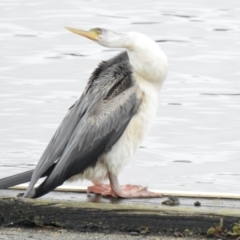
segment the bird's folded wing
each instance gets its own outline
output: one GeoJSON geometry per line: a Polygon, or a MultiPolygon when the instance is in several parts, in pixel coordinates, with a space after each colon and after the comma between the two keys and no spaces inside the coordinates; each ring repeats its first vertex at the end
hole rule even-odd
{"type": "MultiPolygon", "coordinates": [[[[55,168],[51,173],[39,187],[30,193],[25,194],[25,197],[38,197],[43,195],[55,188],[71,177],[84,171],[86,168],[95,164],[100,155],[110,150],[111,148],[121,136],[135,112],[136,112],[139,105],[139,101],[136,95],[136,90],[133,85],[126,90],[109,101],[103,99],[97,104],[86,114],[82,118],[77,126],[55,168]]],[[[36,168],[35,172],[38,176],[42,174],[42,169],[36,168]]]]}
{"type": "MultiPolygon", "coordinates": [[[[133,85],[133,80],[131,76],[131,67],[129,64],[128,57],[126,52],[123,52],[107,61],[102,61],[92,74],[84,91],[80,98],[69,110],[41,157],[34,171],[32,170],[5,178],[0,180],[0,188],[4,188],[30,181],[31,181],[25,195],[28,196],[38,179],[42,177],[49,176],[58,163],[64,152],[72,148],[66,148],[69,144],[70,139],[74,139],[76,129],[82,128],[85,129],[85,133],[91,134],[91,129],[87,133],[87,127],[84,127],[83,121],[86,125],[89,120],[88,117],[91,118],[91,115],[87,114],[93,109],[97,109],[96,106],[101,107],[107,106],[111,109],[111,103],[109,106],[103,101],[101,106],[99,104],[103,99],[107,100],[116,96],[129,88],[133,85]]],[[[110,138],[110,132],[105,138],[109,141],[106,148],[112,145],[121,131],[118,129],[124,130],[124,124],[127,120],[118,126],[115,136],[110,138]]],[[[99,114],[99,119],[93,123],[94,128],[96,123],[101,120],[101,114],[99,114]]],[[[111,133],[113,134],[115,130],[113,128],[111,133]]],[[[100,130],[106,130],[105,128],[99,129],[100,130]]],[[[104,138],[100,131],[100,135],[104,138]]],[[[112,107],[112,114],[114,111],[112,107]]],[[[111,124],[107,126],[111,126],[111,124]]]]}
{"type": "Polygon", "coordinates": [[[109,79],[114,83],[116,79],[112,79],[112,76],[108,76],[109,74],[113,74],[116,66],[127,61],[125,64],[126,69],[129,68],[128,64],[128,60],[126,52],[124,52],[111,59],[107,61],[101,63],[98,68],[94,71],[88,83],[86,88],[81,97],[75,104],[75,105],[71,107],[51,140],[48,145],[40,159],[35,169],[31,178],[31,181],[26,192],[26,196],[30,192],[38,180],[62,155],[68,143],[80,121],[88,110],[94,107],[96,103],[105,97],[109,89],[109,79]],[[106,89],[104,86],[108,86],[106,89]],[[113,71],[109,70],[112,69],[113,71]]]}

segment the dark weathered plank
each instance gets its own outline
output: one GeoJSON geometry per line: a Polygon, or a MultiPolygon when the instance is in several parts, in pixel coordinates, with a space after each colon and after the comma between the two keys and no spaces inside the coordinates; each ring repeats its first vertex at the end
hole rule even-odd
{"type": "Polygon", "coordinates": [[[144,230],[149,231],[154,234],[178,231],[182,232],[187,229],[194,233],[202,234],[206,233],[207,229],[218,224],[221,217],[224,219],[224,227],[230,229],[234,223],[240,221],[240,204],[238,200],[204,199],[180,198],[180,205],[176,206],[167,206],[160,204],[164,199],[133,199],[129,200],[119,199],[108,199],[93,195],[87,196],[86,194],[53,192],[40,199],[25,199],[12,197],[17,195],[20,191],[12,190],[0,190],[0,225],[4,226],[11,225],[38,225],[53,226],[82,231],[120,231],[124,232],[129,231],[139,231],[144,230]],[[193,204],[198,199],[201,203],[201,207],[195,207],[193,204]]]}

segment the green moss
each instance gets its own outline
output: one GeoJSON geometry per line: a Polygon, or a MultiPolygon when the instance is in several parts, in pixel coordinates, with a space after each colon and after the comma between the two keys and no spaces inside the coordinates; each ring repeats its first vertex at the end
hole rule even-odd
{"type": "Polygon", "coordinates": [[[221,218],[219,225],[215,227],[212,227],[207,230],[207,235],[210,236],[230,236],[239,237],[240,235],[240,223],[235,223],[233,227],[232,226],[232,231],[227,231],[227,230],[223,228],[223,221],[221,218]]]}
{"type": "Polygon", "coordinates": [[[61,229],[64,225],[60,222],[52,222],[52,225],[57,227],[61,227],[61,229]]]}
{"type": "Polygon", "coordinates": [[[191,236],[192,235],[192,231],[188,229],[185,229],[183,233],[184,233],[184,236],[191,236]]]}
{"type": "Polygon", "coordinates": [[[39,216],[34,216],[33,221],[36,225],[40,226],[44,225],[43,217],[39,216]]]}

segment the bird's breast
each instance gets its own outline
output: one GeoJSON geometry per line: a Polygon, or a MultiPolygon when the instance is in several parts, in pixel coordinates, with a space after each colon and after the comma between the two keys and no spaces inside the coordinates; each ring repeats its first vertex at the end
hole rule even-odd
{"type": "Polygon", "coordinates": [[[158,89],[153,84],[137,77],[136,82],[138,91],[137,94],[141,101],[138,110],[134,116],[133,116],[121,137],[120,138],[106,155],[104,160],[110,171],[118,174],[125,165],[130,161],[134,154],[137,149],[141,143],[148,130],[151,123],[155,116],[157,111],[158,101],[158,89]]]}

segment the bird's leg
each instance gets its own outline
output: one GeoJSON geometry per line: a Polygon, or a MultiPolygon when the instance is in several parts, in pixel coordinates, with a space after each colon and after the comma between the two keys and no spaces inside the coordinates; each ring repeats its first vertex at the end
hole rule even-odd
{"type": "Polygon", "coordinates": [[[102,195],[105,196],[112,195],[113,197],[112,193],[116,194],[114,195],[123,198],[157,198],[162,197],[162,194],[149,191],[148,191],[146,187],[143,187],[139,185],[133,185],[127,184],[129,185],[120,186],[117,176],[111,173],[109,173],[109,177],[111,189],[111,192],[103,192],[102,195]]]}

